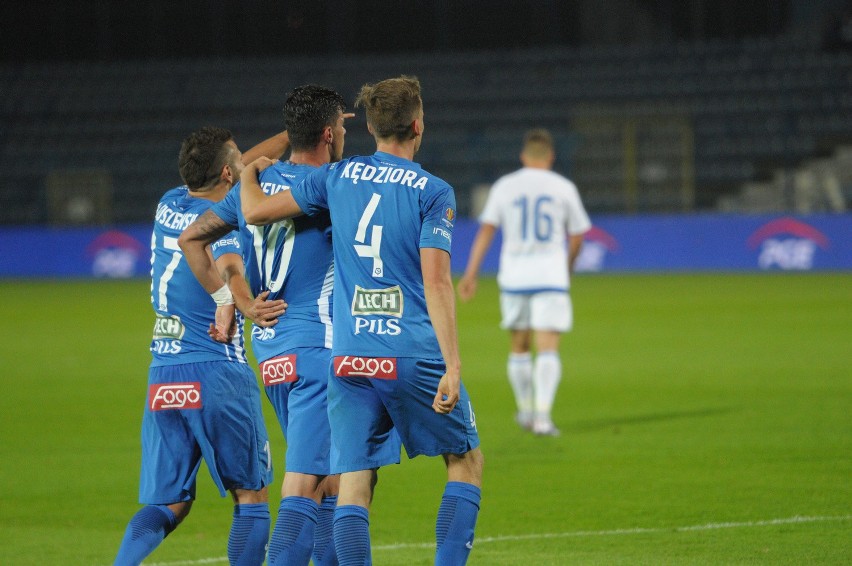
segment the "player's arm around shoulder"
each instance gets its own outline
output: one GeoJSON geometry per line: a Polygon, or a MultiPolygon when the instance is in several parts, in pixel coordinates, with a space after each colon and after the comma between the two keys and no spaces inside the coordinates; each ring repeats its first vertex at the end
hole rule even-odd
{"type": "Polygon", "coordinates": [[[446,367],[446,372],[440,381],[432,406],[436,412],[447,414],[452,411],[459,399],[461,378],[461,362],[459,354],[456,320],[454,291],[450,268],[450,254],[444,250],[437,248],[421,248],[421,266],[427,310],[437,338],[446,367]]]}
{"type": "Polygon", "coordinates": [[[265,225],[301,214],[301,210],[293,198],[290,190],[281,191],[273,195],[266,195],[261,188],[259,178],[259,173],[276,162],[265,157],[260,157],[245,167],[240,176],[241,189],[240,193],[242,213],[247,223],[253,225],[265,225]]]}

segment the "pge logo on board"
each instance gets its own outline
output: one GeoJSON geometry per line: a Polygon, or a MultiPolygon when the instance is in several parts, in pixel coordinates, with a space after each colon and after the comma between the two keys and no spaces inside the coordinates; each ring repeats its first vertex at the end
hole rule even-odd
{"type": "Polygon", "coordinates": [[[785,270],[812,270],[814,257],[818,249],[829,249],[829,240],[825,235],[814,227],[793,218],[785,217],[770,222],[762,226],[750,236],[747,243],[751,249],[759,249],[757,261],[760,268],[764,270],[776,269],[785,270]]]}
{"type": "Polygon", "coordinates": [[[600,228],[593,226],[584,236],[584,243],[575,264],[575,270],[578,272],[598,272],[603,270],[606,256],[619,250],[620,246],[618,242],[612,235],[600,228]]]}

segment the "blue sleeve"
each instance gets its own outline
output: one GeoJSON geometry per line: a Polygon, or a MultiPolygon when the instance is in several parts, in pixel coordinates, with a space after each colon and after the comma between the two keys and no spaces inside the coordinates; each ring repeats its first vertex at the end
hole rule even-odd
{"type": "Polygon", "coordinates": [[[240,199],[240,185],[238,182],[227,194],[223,200],[213,205],[210,209],[225,222],[229,225],[235,228],[239,226],[239,221],[238,216],[241,204],[240,199]]]}
{"type": "Polygon", "coordinates": [[[242,250],[243,248],[240,241],[239,233],[236,231],[232,231],[215,242],[211,245],[211,249],[214,260],[218,260],[223,255],[230,253],[239,254],[242,258],[242,250]]]}
{"type": "Polygon", "coordinates": [[[328,210],[328,205],[326,181],[329,173],[330,165],[325,165],[310,173],[297,185],[291,189],[291,193],[296,203],[305,214],[310,215],[315,215],[322,211],[328,210]]]}
{"type": "Polygon", "coordinates": [[[456,203],[453,188],[446,184],[442,184],[435,191],[429,191],[421,197],[421,213],[423,218],[419,244],[419,248],[437,248],[450,252],[456,212],[456,203]]]}

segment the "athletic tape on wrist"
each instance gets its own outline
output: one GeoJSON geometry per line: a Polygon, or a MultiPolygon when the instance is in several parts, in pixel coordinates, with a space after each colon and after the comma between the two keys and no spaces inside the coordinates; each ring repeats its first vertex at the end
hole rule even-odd
{"type": "Polygon", "coordinates": [[[231,292],[227,285],[223,285],[222,287],[213,293],[211,293],[211,296],[215,302],[218,307],[227,305],[234,304],[234,300],[231,292]]]}

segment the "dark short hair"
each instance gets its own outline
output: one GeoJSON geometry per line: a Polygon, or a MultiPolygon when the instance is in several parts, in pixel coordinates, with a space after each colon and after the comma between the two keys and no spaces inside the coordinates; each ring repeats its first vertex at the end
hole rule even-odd
{"type": "Polygon", "coordinates": [[[326,126],[334,126],[339,114],[345,110],[345,102],[342,96],[336,92],[323,86],[309,84],[294,88],[288,95],[283,109],[284,119],[291,147],[295,151],[305,151],[314,148],[320,140],[323,131],[326,126]]]}
{"type": "Polygon", "coordinates": [[[184,182],[190,189],[195,190],[202,188],[219,178],[222,169],[227,162],[229,153],[226,143],[234,138],[229,130],[217,127],[207,126],[192,133],[183,140],[179,155],[179,171],[184,182]]]}
{"type": "Polygon", "coordinates": [[[420,82],[416,77],[403,75],[396,78],[387,79],[374,84],[366,84],[361,89],[355,103],[356,107],[364,106],[367,120],[375,137],[382,139],[395,139],[399,141],[404,141],[415,137],[410,124],[418,118],[423,106],[420,82]]]}

